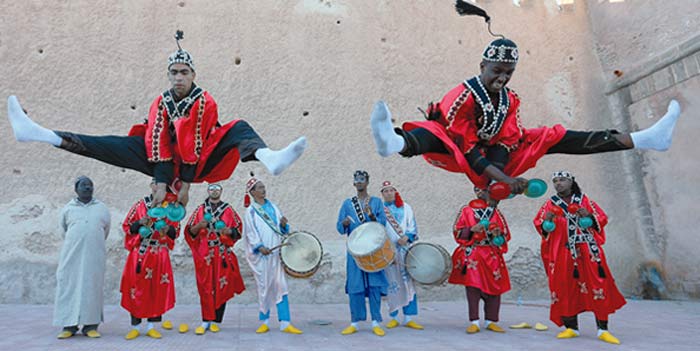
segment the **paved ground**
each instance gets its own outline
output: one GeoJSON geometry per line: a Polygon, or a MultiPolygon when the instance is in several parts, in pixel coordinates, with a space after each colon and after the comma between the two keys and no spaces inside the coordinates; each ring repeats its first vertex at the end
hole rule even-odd
{"type": "Polygon", "coordinates": [[[163,339],[156,340],[143,336],[128,342],[123,337],[128,330],[129,319],[126,312],[118,306],[106,306],[105,311],[106,323],[99,328],[104,337],[97,339],[90,339],[81,335],[65,340],[58,340],[54,337],[60,330],[51,326],[52,306],[40,305],[0,305],[0,330],[4,331],[0,343],[0,350],[203,350],[365,350],[369,351],[375,348],[409,350],[538,350],[699,350],[700,302],[648,301],[630,301],[623,309],[611,317],[611,330],[622,342],[622,346],[610,345],[596,339],[594,318],[590,312],[580,318],[582,337],[562,341],[555,338],[558,329],[547,320],[548,308],[545,303],[526,303],[521,306],[506,303],[502,308],[500,324],[505,327],[523,321],[533,324],[538,321],[543,322],[551,328],[547,332],[537,332],[533,330],[508,330],[504,335],[486,331],[473,335],[466,334],[466,306],[464,302],[429,302],[421,304],[418,320],[427,328],[423,331],[415,331],[404,327],[388,330],[383,339],[372,334],[366,322],[360,332],[349,336],[340,336],[340,330],[346,326],[349,316],[348,305],[292,305],[293,324],[306,331],[303,335],[289,335],[279,332],[275,322],[269,334],[257,335],[253,332],[258,325],[256,306],[229,303],[221,332],[198,336],[193,333],[199,311],[198,306],[180,305],[165,316],[176,324],[185,322],[190,324],[190,331],[183,335],[173,331],[163,331],[163,339]],[[330,325],[318,325],[318,320],[328,320],[330,325]]]}

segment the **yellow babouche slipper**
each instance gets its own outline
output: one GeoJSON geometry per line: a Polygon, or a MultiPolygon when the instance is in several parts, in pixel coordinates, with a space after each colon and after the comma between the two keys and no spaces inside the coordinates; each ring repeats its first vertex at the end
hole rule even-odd
{"type": "Polygon", "coordinates": [[[373,333],[378,336],[383,336],[385,335],[385,331],[380,327],[378,326],[374,326],[372,329],[373,333]]]}
{"type": "Polygon", "coordinates": [[[357,328],[352,325],[350,325],[341,331],[341,334],[344,335],[348,335],[356,333],[358,331],[357,328]]]}
{"type": "Polygon", "coordinates": [[[548,326],[547,326],[543,324],[538,322],[537,324],[536,322],[535,329],[537,331],[547,331],[549,329],[548,326]]]}
{"type": "Polygon", "coordinates": [[[169,320],[163,321],[161,325],[163,329],[168,330],[172,330],[173,328],[173,323],[169,320]]]}
{"type": "Polygon", "coordinates": [[[91,330],[84,334],[88,337],[93,338],[100,338],[101,336],[101,334],[96,330],[91,330]]]}
{"type": "Polygon", "coordinates": [[[391,329],[395,328],[399,326],[399,322],[395,319],[391,319],[386,325],[387,328],[391,329]]]}
{"type": "Polygon", "coordinates": [[[263,324],[258,328],[257,328],[255,332],[258,334],[267,333],[269,330],[269,328],[267,324],[263,324]]]}
{"type": "Polygon", "coordinates": [[[511,329],[528,329],[532,328],[532,326],[526,322],[522,322],[522,323],[511,325],[508,327],[511,329]]]}
{"type": "Polygon", "coordinates": [[[480,330],[479,326],[478,326],[474,324],[471,324],[467,327],[466,332],[466,333],[471,334],[478,333],[480,330]]]}
{"type": "Polygon", "coordinates": [[[614,336],[608,331],[604,331],[598,338],[603,341],[607,342],[608,343],[619,345],[620,343],[619,339],[618,339],[614,336]]]}
{"type": "Polygon", "coordinates": [[[282,330],[282,332],[293,334],[302,334],[303,332],[303,331],[295,327],[291,324],[290,323],[287,327],[282,330]]]}
{"type": "Polygon", "coordinates": [[[162,336],[161,333],[154,328],[148,330],[146,334],[148,336],[155,339],[159,339],[163,337],[162,336]]]}
{"type": "Polygon", "coordinates": [[[189,329],[189,328],[188,324],[182,323],[184,324],[180,324],[178,329],[179,333],[187,333],[189,329]]]}
{"type": "Polygon", "coordinates": [[[564,331],[560,332],[557,336],[557,338],[561,339],[565,339],[574,338],[579,336],[577,332],[574,330],[570,328],[566,328],[564,331]]]}
{"type": "Polygon", "coordinates": [[[66,339],[71,337],[74,336],[74,333],[70,331],[61,331],[57,336],[58,339],[66,339]]]}
{"type": "Polygon", "coordinates": [[[138,337],[140,334],[139,330],[135,329],[132,329],[126,334],[125,339],[128,340],[132,340],[138,337]]]}
{"type": "Polygon", "coordinates": [[[216,333],[220,331],[220,327],[216,324],[212,322],[209,327],[209,330],[212,332],[216,333]]]}
{"type": "Polygon", "coordinates": [[[424,328],[423,326],[416,322],[412,320],[405,324],[405,328],[406,327],[417,330],[423,330],[424,328]]]}
{"type": "Polygon", "coordinates": [[[486,328],[486,329],[494,332],[503,333],[506,331],[503,329],[495,323],[490,323],[486,328]]]}
{"type": "Polygon", "coordinates": [[[204,327],[200,326],[199,326],[195,328],[195,334],[198,335],[204,335],[206,330],[205,329],[204,327]]]}

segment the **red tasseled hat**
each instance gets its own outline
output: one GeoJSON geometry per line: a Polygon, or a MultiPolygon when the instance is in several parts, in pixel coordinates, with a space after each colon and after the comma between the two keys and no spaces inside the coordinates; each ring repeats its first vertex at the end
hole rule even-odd
{"type": "Polygon", "coordinates": [[[255,178],[254,173],[250,171],[251,178],[247,181],[246,186],[246,193],[244,197],[244,207],[249,207],[251,203],[251,199],[249,194],[250,192],[260,180],[260,179],[255,178]]]}
{"type": "Polygon", "coordinates": [[[396,207],[403,207],[404,203],[398,191],[392,184],[390,181],[384,181],[380,190],[381,191],[386,190],[384,189],[390,188],[394,189],[396,191],[395,196],[395,203],[396,207]]]}

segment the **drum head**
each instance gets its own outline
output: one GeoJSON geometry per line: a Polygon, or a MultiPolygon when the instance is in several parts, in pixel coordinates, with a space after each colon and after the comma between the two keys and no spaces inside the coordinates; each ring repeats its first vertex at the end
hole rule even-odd
{"type": "Polygon", "coordinates": [[[410,247],[406,255],[405,262],[408,274],[417,282],[423,284],[435,284],[440,283],[445,277],[450,268],[451,262],[449,255],[446,250],[439,246],[427,243],[417,243],[410,247]]]}
{"type": "Polygon", "coordinates": [[[354,229],[348,238],[347,245],[348,250],[352,256],[365,256],[370,254],[382,247],[387,238],[385,228],[384,226],[376,222],[371,222],[365,223],[354,229]]]}
{"type": "Polygon", "coordinates": [[[286,266],[292,270],[301,273],[310,271],[316,268],[321,262],[323,253],[320,242],[313,234],[299,231],[291,234],[282,242],[289,245],[281,246],[280,251],[281,259],[286,266]]]}

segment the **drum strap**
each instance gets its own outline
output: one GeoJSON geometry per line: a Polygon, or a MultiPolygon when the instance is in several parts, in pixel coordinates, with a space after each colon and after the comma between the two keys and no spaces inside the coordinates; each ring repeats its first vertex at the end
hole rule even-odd
{"type": "Polygon", "coordinates": [[[252,202],[251,205],[255,211],[272,230],[277,234],[281,236],[285,236],[284,235],[278,227],[278,226],[272,219],[262,208],[262,206],[255,202],[252,202]]]}
{"type": "MultiPolygon", "coordinates": [[[[359,199],[357,196],[353,196],[355,197],[352,197],[351,201],[356,212],[356,214],[361,223],[365,223],[365,218],[364,213],[360,204],[359,199]]],[[[366,205],[367,207],[369,204],[369,197],[366,199],[368,199],[366,205]]]]}
{"type": "Polygon", "coordinates": [[[387,220],[398,235],[400,238],[404,235],[403,231],[395,218],[392,214],[389,208],[385,206],[384,210],[387,220]]]}

